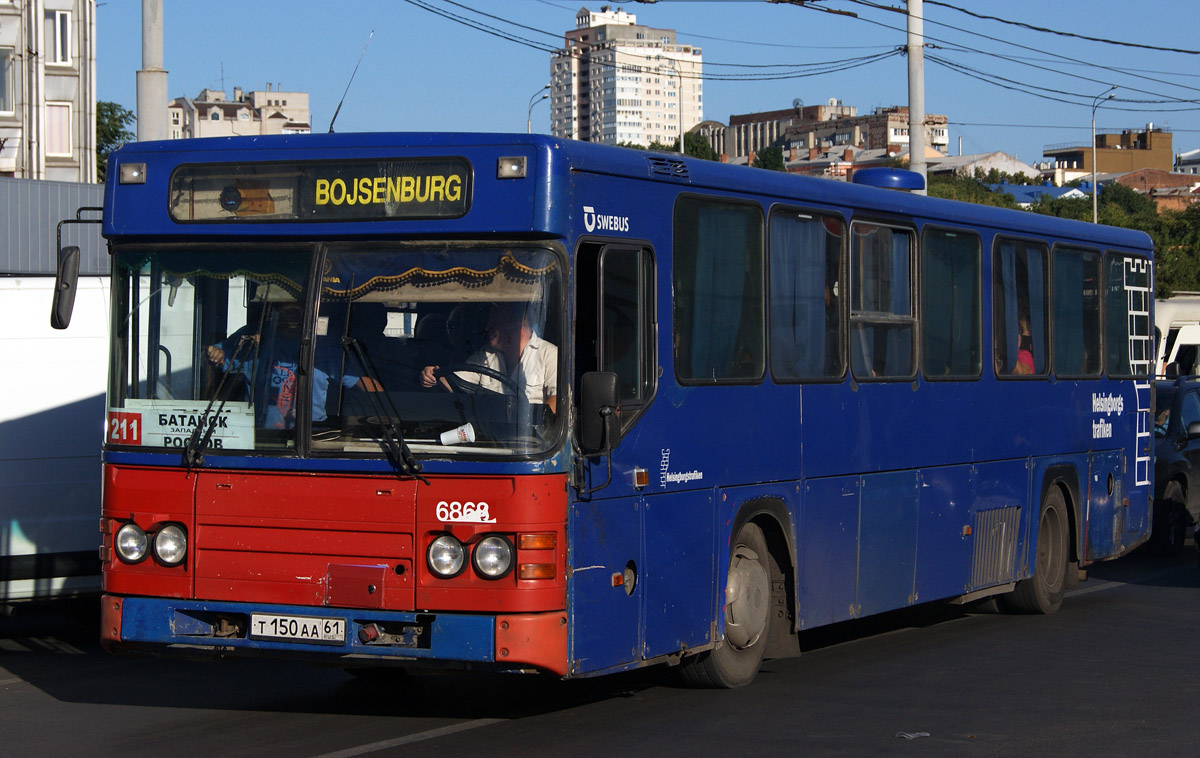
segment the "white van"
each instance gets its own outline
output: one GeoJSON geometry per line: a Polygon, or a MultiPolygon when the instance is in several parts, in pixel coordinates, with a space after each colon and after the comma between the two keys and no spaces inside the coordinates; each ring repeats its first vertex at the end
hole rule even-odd
{"type": "Polygon", "coordinates": [[[0,396],[0,604],[99,591],[98,522],[101,506],[101,447],[104,432],[109,303],[109,276],[88,276],[79,278],[74,314],[68,330],[52,330],[50,318],[54,276],[0,275],[0,355],[4,355],[4,379],[0,396]]]}
{"type": "Polygon", "coordinates": [[[1155,304],[1155,341],[1157,346],[1156,373],[1161,376],[1168,376],[1168,366],[1173,366],[1171,375],[1200,375],[1200,323],[1200,293],[1190,292],[1180,292],[1167,299],[1157,300],[1155,304]]]}

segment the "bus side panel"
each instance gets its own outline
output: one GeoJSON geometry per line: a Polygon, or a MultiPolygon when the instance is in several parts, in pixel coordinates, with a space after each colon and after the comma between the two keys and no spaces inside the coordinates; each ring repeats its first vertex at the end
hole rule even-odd
{"type": "Polygon", "coordinates": [[[854,612],[858,555],[859,513],[859,477],[810,480],[805,483],[805,496],[800,515],[798,532],[799,594],[799,628],[812,628],[856,617],[854,612]]]}
{"type": "Polygon", "coordinates": [[[916,602],[922,602],[954,596],[967,590],[971,561],[971,536],[968,531],[975,508],[975,478],[972,465],[928,469],[923,472],[920,499],[916,572],[916,602]]]}
{"type": "Polygon", "coordinates": [[[860,527],[856,614],[869,615],[907,606],[914,602],[914,594],[919,494],[919,474],[915,470],[863,476],[860,504],[860,527]]]}
{"type": "Polygon", "coordinates": [[[645,640],[644,657],[649,658],[703,645],[711,641],[711,632],[716,612],[715,572],[716,556],[727,551],[718,549],[714,539],[713,495],[710,490],[655,495],[644,499],[644,532],[653,542],[653,549],[647,549],[643,579],[645,606],[645,640]]]}
{"type": "Polygon", "coordinates": [[[623,499],[577,502],[572,505],[569,526],[572,546],[569,597],[571,637],[570,646],[571,674],[581,674],[630,664],[640,659],[643,587],[625,582],[627,566],[637,572],[644,566],[642,544],[641,500],[623,499]]]}
{"type": "Polygon", "coordinates": [[[1089,459],[1089,473],[1086,493],[1087,507],[1085,516],[1087,539],[1085,558],[1090,561],[1119,555],[1123,552],[1126,533],[1125,480],[1122,476],[1122,456],[1119,450],[1093,453],[1089,459]]]}

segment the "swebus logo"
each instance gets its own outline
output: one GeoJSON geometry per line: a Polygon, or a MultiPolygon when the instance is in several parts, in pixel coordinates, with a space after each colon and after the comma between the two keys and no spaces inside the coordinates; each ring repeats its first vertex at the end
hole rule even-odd
{"type": "Polygon", "coordinates": [[[584,216],[584,224],[587,232],[591,233],[597,230],[613,232],[622,232],[627,233],[629,229],[629,217],[610,215],[597,215],[593,206],[583,206],[584,216]]]}

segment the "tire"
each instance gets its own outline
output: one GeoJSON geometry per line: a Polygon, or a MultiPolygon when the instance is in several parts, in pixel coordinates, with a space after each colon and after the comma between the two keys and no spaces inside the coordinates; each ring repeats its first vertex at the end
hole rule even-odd
{"type": "Polygon", "coordinates": [[[1068,566],[1068,510],[1061,490],[1057,487],[1051,487],[1042,503],[1039,515],[1035,558],[1033,576],[1018,582],[1016,588],[1002,598],[1006,611],[1022,613],[1049,614],[1058,610],[1062,602],[1068,566]]]}
{"type": "Polygon", "coordinates": [[[724,600],[725,636],[713,649],[685,659],[680,665],[680,676],[687,686],[711,688],[738,688],[749,684],[756,677],[769,638],[771,609],[770,557],[762,530],[752,522],[742,527],[732,545],[727,583],[722,596],[724,600]]]}
{"type": "Polygon", "coordinates": [[[1160,503],[1156,503],[1151,544],[1155,554],[1166,557],[1174,557],[1179,555],[1185,545],[1190,518],[1187,512],[1181,484],[1177,481],[1167,483],[1160,503]]]}

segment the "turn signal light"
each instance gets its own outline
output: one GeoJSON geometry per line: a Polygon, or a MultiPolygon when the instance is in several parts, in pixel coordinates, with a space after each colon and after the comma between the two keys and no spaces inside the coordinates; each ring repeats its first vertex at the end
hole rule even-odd
{"type": "Polygon", "coordinates": [[[518,577],[523,580],[532,579],[552,579],[556,578],[556,568],[554,564],[520,564],[518,572],[518,577]]]}
{"type": "Polygon", "coordinates": [[[556,537],[555,533],[529,533],[518,535],[518,550],[553,550],[556,546],[556,537]]]}

